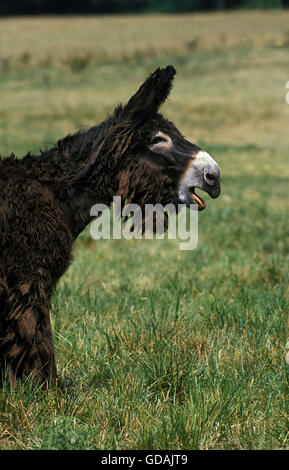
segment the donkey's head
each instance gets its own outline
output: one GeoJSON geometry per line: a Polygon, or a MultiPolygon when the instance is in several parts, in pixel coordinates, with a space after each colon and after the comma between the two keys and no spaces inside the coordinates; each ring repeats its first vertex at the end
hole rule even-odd
{"type": "Polygon", "coordinates": [[[210,155],[183,137],[179,130],[174,125],[158,113],[159,108],[169,95],[173,79],[176,72],[173,66],[168,66],[163,69],[158,69],[150,75],[139,89],[130,99],[125,107],[118,108],[116,112],[119,117],[115,150],[115,154],[120,156],[121,165],[118,194],[122,196],[129,202],[133,202],[142,206],[146,203],[159,203],[165,205],[169,203],[177,204],[181,203],[186,205],[197,204],[199,210],[203,210],[206,205],[203,199],[196,192],[196,188],[203,190],[215,199],[220,193],[220,171],[218,166],[210,155]]]}

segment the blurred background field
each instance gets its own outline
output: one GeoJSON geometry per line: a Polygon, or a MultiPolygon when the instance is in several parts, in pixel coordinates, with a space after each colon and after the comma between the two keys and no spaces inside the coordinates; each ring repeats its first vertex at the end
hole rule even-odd
{"type": "Polygon", "coordinates": [[[59,377],[66,386],[64,391],[41,392],[28,380],[13,391],[5,386],[0,395],[0,449],[21,449],[241,449],[288,448],[288,376],[284,359],[288,322],[289,289],[288,284],[288,140],[289,106],[285,101],[289,59],[289,11],[273,10],[165,15],[146,15],[1,18],[0,24],[0,153],[3,157],[13,151],[19,158],[30,150],[35,153],[66,135],[99,122],[109,114],[117,103],[126,101],[147,75],[158,66],[173,64],[178,72],[172,94],[162,111],[192,141],[211,153],[222,169],[222,194],[218,200],[208,200],[207,208],[199,217],[199,248],[188,252],[179,251],[179,240],[92,241],[88,228],[80,237],[75,246],[73,263],[62,279],[54,296],[52,318],[59,377]]]}

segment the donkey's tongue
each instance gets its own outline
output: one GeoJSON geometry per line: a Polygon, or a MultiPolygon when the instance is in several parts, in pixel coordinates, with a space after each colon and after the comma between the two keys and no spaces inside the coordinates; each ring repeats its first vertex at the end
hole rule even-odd
{"type": "Polygon", "coordinates": [[[192,193],[192,196],[194,200],[195,200],[198,205],[204,209],[206,206],[206,204],[204,200],[199,196],[194,193],[192,193]]]}

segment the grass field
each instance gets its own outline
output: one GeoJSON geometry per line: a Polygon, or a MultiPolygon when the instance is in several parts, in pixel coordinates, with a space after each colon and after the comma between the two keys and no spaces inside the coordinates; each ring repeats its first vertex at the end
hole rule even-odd
{"type": "Polygon", "coordinates": [[[28,379],[13,391],[6,385],[0,393],[0,449],[266,449],[289,448],[288,403],[288,373],[284,359],[286,338],[288,334],[288,203],[289,105],[285,102],[286,83],[289,79],[289,12],[268,11],[174,16],[145,16],[0,19],[0,154],[35,152],[67,134],[100,121],[109,114],[117,103],[128,99],[146,75],[159,65],[174,64],[178,72],[172,94],[163,111],[189,139],[211,153],[222,169],[222,193],[219,199],[210,201],[199,219],[199,244],[195,251],[179,251],[179,240],[102,240],[97,242],[91,239],[88,228],[75,244],[74,261],[62,279],[54,296],[52,318],[59,376],[66,386],[64,393],[57,390],[41,391],[28,379]]]}

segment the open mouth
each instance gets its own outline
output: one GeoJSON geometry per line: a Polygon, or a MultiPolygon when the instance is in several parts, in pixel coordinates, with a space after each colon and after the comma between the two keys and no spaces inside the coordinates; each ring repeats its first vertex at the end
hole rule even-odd
{"type": "Polygon", "coordinates": [[[188,208],[191,208],[192,205],[197,206],[198,211],[203,211],[206,207],[206,203],[202,197],[198,194],[196,193],[196,189],[201,191],[203,191],[213,197],[210,192],[197,186],[188,186],[185,190],[184,192],[180,192],[178,196],[179,196],[179,202],[184,203],[185,203],[188,208]]]}
{"type": "Polygon", "coordinates": [[[189,203],[192,204],[197,204],[198,206],[198,210],[203,210],[206,208],[206,204],[204,200],[195,192],[195,187],[193,187],[189,189],[189,203]]]}
{"type": "Polygon", "coordinates": [[[200,210],[204,210],[206,208],[206,204],[204,200],[198,195],[195,192],[195,188],[192,189],[192,194],[191,194],[193,199],[198,205],[198,209],[200,210]]]}

